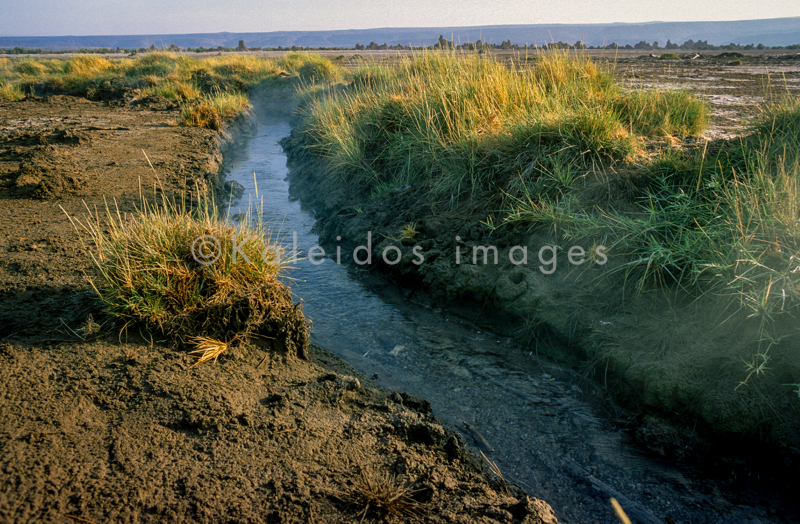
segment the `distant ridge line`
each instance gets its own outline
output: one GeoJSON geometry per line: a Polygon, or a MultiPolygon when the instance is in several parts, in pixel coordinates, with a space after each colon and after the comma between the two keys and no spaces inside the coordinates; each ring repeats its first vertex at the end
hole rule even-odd
{"type": "Polygon", "coordinates": [[[0,48],[24,47],[56,50],[90,48],[146,48],[152,45],[168,47],[173,44],[179,47],[236,47],[241,39],[250,47],[353,47],[359,43],[367,46],[371,41],[379,44],[425,46],[435,45],[440,34],[459,43],[474,42],[480,38],[485,42],[498,43],[508,40],[515,44],[544,45],[554,40],[572,44],[579,41],[592,46],[614,43],[621,45],[633,45],[643,40],[650,42],[657,41],[663,46],[669,38],[674,43],[703,39],[712,45],[740,44],[744,45],[761,43],[767,46],[786,46],[800,43],[800,16],[774,19],[706,22],[666,22],[587,24],[537,24],[515,25],[386,28],[316,31],[234,32],[142,35],[46,36],[0,36],[0,48]]]}

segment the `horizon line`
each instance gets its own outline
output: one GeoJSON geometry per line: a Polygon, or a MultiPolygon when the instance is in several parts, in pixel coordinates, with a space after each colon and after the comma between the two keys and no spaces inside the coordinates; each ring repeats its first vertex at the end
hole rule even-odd
{"type": "Polygon", "coordinates": [[[231,34],[299,33],[319,33],[361,31],[395,30],[410,29],[430,29],[443,28],[462,29],[496,27],[552,26],[570,27],[583,26],[638,25],[678,23],[678,24],[717,23],[728,23],[800,19],[800,15],[791,17],[761,18],[726,20],[700,20],[682,21],[658,20],[643,22],[574,23],[544,23],[510,24],[466,25],[447,26],[443,25],[421,26],[391,26],[360,28],[303,30],[301,29],[261,31],[231,31],[171,33],[85,34],[35,35],[9,34],[0,34],[0,38],[53,38],[76,37],[114,37],[137,36],[162,36],[166,35],[175,36],[231,34]]]}

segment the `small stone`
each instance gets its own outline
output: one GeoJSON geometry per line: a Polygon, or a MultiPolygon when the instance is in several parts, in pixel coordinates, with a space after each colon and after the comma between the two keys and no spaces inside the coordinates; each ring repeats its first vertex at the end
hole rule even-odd
{"type": "Polygon", "coordinates": [[[238,199],[242,197],[245,191],[244,186],[238,182],[234,181],[227,181],[223,184],[223,188],[226,194],[226,195],[230,195],[233,199],[238,199]]]}

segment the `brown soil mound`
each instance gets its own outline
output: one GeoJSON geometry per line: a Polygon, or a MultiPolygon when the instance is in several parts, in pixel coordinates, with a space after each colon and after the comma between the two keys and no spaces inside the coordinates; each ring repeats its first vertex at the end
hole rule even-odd
{"type": "Polygon", "coordinates": [[[228,297],[223,302],[201,309],[178,315],[170,321],[186,334],[193,333],[220,340],[230,340],[234,337],[255,335],[266,338],[273,349],[287,355],[307,358],[309,337],[308,324],[302,310],[302,303],[295,304],[288,288],[275,278],[272,282],[262,282],[255,286],[240,290],[228,297]]]}

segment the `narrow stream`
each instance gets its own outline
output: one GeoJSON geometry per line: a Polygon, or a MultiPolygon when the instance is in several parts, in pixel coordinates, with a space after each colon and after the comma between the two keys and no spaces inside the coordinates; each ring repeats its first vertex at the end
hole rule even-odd
{"type": "MultiPolygon", "coordinates": [[[[607,499],[616,495],[634,522],[782,522],[797,516],[796,509],[784,501],[767,500],[757,479],[742,479],[733,466],[720,465],[714,479],[662,462],[627,443],[630,438],[591,406],[598,404],[593,390],[573,374],[546,363],[511,339],[498,337],[428,306],[408,303],[397,289],[377,277],[360,274],[344,264],[336,265],[335,258],[324,258],[318,266],[302,259],[290,273],[292,291],[304,301],[304,311],[313,321],[312,342],[344,359],[365,376],[377,375],[376,383],[383,388],[400,390],[431,401],[435,415],[496,462],[505,478],[520,485],[527,493],[550,503],[561,523],[618,523],[607,499]],[[484,436],[493,451],[463,428],[465,421],[484,436]]],[[[257,201],[288,249],[294,233],[303,256],[319,239],[310,231],[316,219],[288,196],[286,157],[277,142],[292,131],[288,119],[260,116],[256,129],[238,143],[235,151],[226,157],[227,179],[241,183],[247,191],[231,208],[231,214],[242,213],[257,201]]],[[[353,252],[342,249],[342,261],[353,252]]]]}

